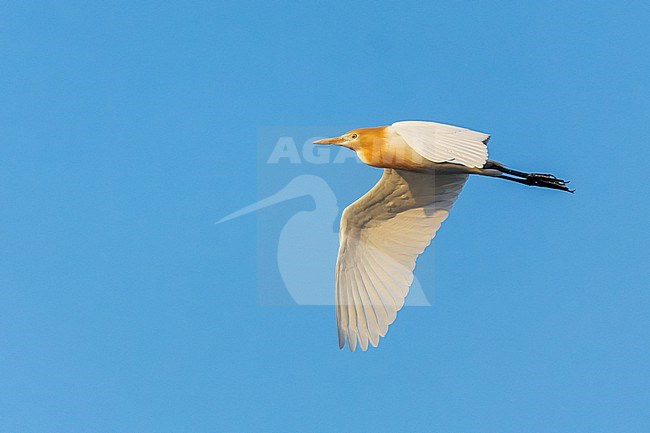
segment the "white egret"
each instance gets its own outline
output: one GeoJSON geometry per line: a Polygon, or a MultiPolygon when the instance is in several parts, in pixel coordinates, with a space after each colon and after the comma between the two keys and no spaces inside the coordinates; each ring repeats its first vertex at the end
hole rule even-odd
{"type": "Polygon", "coordinates": [[[356,129],[338,137],[319,140],[314,143],[337,145],[352,149],[365,164],[384,169],[383,176],[371,190],[344,210],[341,220],[339,248],[336,270],[335,297],[339,347],[343,348],[346,342],[352,352],[357,346],[366,351],[369,344],[376,347],[402,307],[412,281],[416,259],[430,243],[441,224],[445,219],[470,174],[496,177],[524,184],[573,192],[566,186],[568,182],[549,174],[526,173],[510,169],[499,163],[488,159],[487,145],[490,135],[459,127],[432,122],[404,121],[381,127],[356,129]]]}

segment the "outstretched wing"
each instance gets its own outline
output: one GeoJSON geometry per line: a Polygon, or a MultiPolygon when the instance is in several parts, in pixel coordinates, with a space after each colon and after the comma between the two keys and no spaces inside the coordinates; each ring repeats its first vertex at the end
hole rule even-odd
{"type": "Polygon", "coordinates": [[[376,347],[401,308],[413,279],[413,271],[417,258],[429,244],[457,198],[467,178],[467,174],[424,174],[386,168],[380,180],[369,192],[344,210],[341,221],[340,242],[336,273],[336,312],[338,328],[339,347],[343,348],[347,339],[350,350],[354,351],[358,344],[365,351],[369,343],[376,347]]]}
{"type": "Polygon", "coordinates": [[[488,158],[487,145],[490,135],[455,126],[432,122],[416,121],[395,122],[392,127],[406,142],[412,148],[423,157],[433,162],[458,164],[469,167],[483,167],[488,158]]]}

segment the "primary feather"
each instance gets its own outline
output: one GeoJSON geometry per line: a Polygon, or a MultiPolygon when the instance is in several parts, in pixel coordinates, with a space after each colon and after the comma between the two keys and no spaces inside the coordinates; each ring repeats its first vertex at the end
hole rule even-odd
{"type": "Polygon", "coordinates": [[[429,244],[457,198],[467,178],[467,174],[422,174],[402,170],[386,169],[380,180],[368,193],[344,210],[341,221],[340,244],[336,273],[336,313],[340,348],[344,347],[346,341],[353,352],[358,345],[365,351],[369,344],[376,347],[401,308],[413,279],[413,271],[417,258],[429,244]]]}

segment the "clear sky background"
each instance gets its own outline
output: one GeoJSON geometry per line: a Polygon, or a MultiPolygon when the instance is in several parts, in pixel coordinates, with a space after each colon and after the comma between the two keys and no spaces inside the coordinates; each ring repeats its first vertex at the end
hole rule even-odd
{"type": "MultiPolygon", "coordinates": [[[[650,432],[650,189],[647,168],[650,158],[650,6],[643,1],[549,2],[256,2],[120,2],[11,1],[0,4],[0,432],[254,432],[430,431],[441,432],[650,432]],[[425,289],[435,293],[433,307],[404,309],[377,351],[351,353],[337,349],[333,307],[261,306],[256,295],[266,276],[256,272],[257,218],[285,219],[311,204],[303,198],[218,226],[215,220],[257,199],[257,128],[265,125],[355,128],[406,119],[426,119],[452,123],[491,133],[491,157],[521,169],[552,172],[573,180],[577,194],[538,190],[491,179],[471,179],[416,273],[425,289]]],[[[380,174],[374,168],[345,164],[326,180],[341,191],[341,208],[370,187],[380,174]]]]}

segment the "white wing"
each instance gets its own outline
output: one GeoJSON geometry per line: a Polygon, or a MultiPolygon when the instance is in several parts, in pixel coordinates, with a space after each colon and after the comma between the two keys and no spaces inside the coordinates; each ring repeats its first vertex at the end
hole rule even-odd
{"type": "Polygon", "coordinates": [[[423,157],[433,162],[442,163],[446,162],[463,165],[469,167],[483,167],[488,158],[487,145],[490,135],[455,126],[431,122],[416,121],[395,122],[392,127],[406,142],[412,148],[423,157]]]}
{"type": "Polygon", "coordinates": [[[336,311],[339,341],[339,347],[343,348],[347,339],[350,350],[354,351],[358,343],[363,350],[367,350],[368,342],[376,347],[401,308],[413,279],[413,271],[417,258],[429,244],[458,196],[467,178],[467,174],[424,174],[386,168],[381,179],[368,193],[344,210],[341,221],[340,242],[336,273],[336,311]]]}

